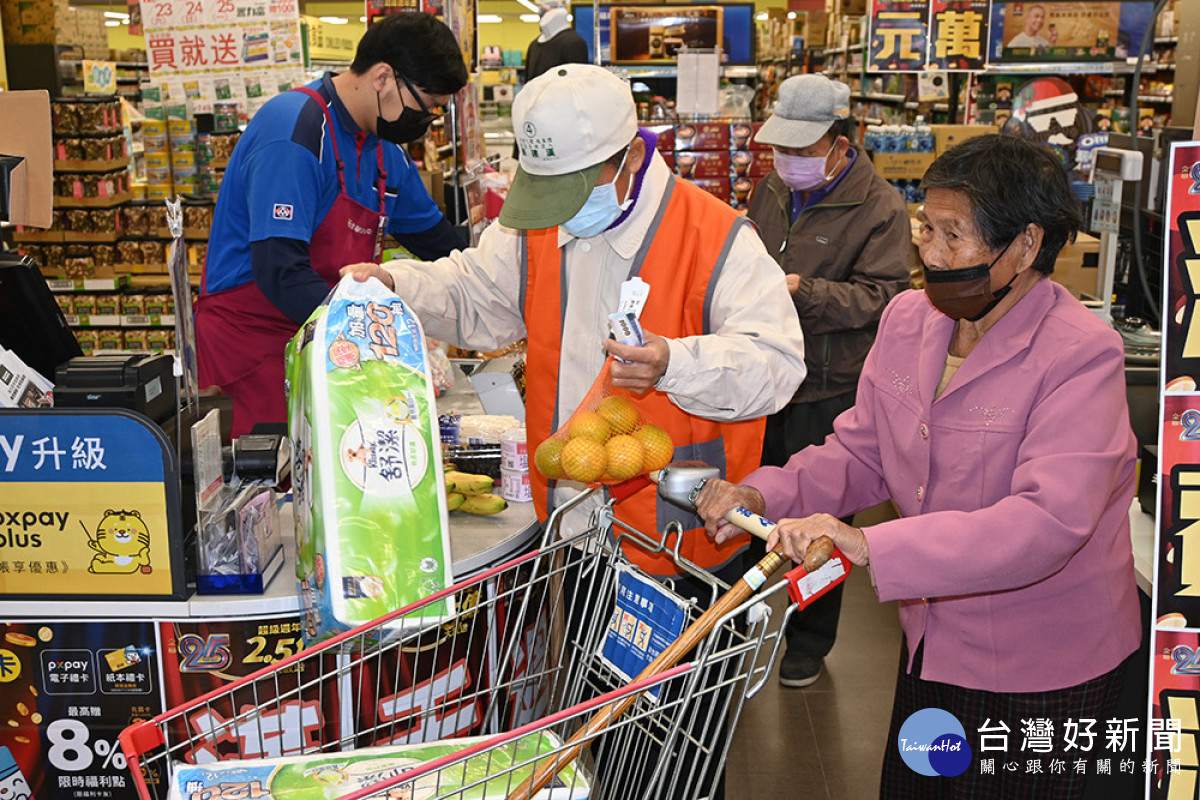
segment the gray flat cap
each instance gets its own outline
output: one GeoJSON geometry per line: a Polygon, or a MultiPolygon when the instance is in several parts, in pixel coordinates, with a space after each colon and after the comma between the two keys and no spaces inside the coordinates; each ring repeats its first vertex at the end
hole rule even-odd
{"type": "Polygon", "coordinates": [[[754,138],[759,143],[781,147],[804,148],[816,143],[830,128],[835,120],[849,118],[850,89],[846,84],[832,80],[822,74],[804,74],[788,78],[779,86],[778,97],[772,115],[762,126],[754,138]]]}

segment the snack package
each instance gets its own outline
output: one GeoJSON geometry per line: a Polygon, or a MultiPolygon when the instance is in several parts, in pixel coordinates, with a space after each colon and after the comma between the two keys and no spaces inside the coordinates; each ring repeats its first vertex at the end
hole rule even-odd
{"type": "MultiPolygon", "coordinates": [[[[424,335],[415,314],[377,279],[359,282],[348,276],[340,282],[288,345],[289,428],[293,446],[293,486],[297,532],[297,570],[308,642],[317,641],[422,599],[453,583],[439,430],[424,335]]],[[[423,613],[453,613],[451,597],[423,613]]]]}
{"type": "MultiPolygon", "coordinates": [[[[372,788],[430,761],[452,755],[486,740],[484,736],[396,746],[363,748],[348,752],[177,766],[171,782],[168,800],[201,800],[226,796],[225,790],[243,791],[241,795],[259,800],[334,800],[360,790],[372,788]]],[[[531,762],[540,756],[539,763],[561,746],[561,740],[550,731],[529,735],[493,749],[486,749],[462,762],[458,762],[414,780],[397,784],[378,797],[411,800],[451,796],[465,800],[502,800],[532,773],[531,762]]],[[[580,768],[572,764],[564,766],[548,786],[533,796],[534,800],[587,800],[591,784],[580,768]]]]}
{"type": "Polygon", "coordinates": [[[674,444],[668,432],[657,426],[642,411],[645,401],[627,390],[612,386],[610,375],[612,362],[609,358],[587,395],[567,421],[549,438],[538,444],[533,465],[549,480],[568,479],[586,483],[616,483],[660,469],[673,460],[674,444]]]}

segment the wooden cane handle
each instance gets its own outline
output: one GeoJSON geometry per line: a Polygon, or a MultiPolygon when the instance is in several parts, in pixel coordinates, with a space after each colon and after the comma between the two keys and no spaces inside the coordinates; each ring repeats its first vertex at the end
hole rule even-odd
{"type": "MultiPolygon", "coordinates": [[[[739,506],[728,511],[724,519],[739,528],[765,541],[777,525],[743,507],[739,506]]],[[[834,552],[835,546],[829,536],[823,536],[810,543],[802,562],[807,572],[812,572],[827,562],[834,552]]]]}

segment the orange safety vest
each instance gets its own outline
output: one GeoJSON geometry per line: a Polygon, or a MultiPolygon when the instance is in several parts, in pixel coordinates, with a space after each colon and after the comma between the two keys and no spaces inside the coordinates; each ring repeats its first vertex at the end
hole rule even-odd
{"type": "MultiPolygon", "coordinates": [[[[712,333],[709,316],[712,294],[738,229],[748,221],[693,184],[672,177],[643,246],[634,260],[628,278],[640,276],[651,288],[640,318],[644,328],[669,339],[712,333]]],[[[523,241],[523,312],[529,340],[526,361],[526,428],[530,453],[566,421],[556,419],[565,298],[561,292],[565,255],[558,247],[558,228],[526,231],[523,241]]],[[[759,466],[766,419],[720,422],[689,414],[672,403],[665,392],[654,390],[632,398],[642,417],[667,430],[675,444],[674,460],[701,460],[721,469],[722,476],[737,482],[759,466]]],[[[704,533],[700,518],[659,498],[652,484],[615,505],[617,518],[656,540],[669,521],[679,520],[685,529],[679,555],[711,571],[728,563],[749,543],[745,534],[718,546],[704,533]]],[[[631,561],[652,575],[669,576],[683,572],[669,555],[649,553],[626,538],[622,547],[631,561]]],[[[552,488],[538,471],[531,468],[532,494],[540,521],[547,520],[552,488]]],[[[668,553],[675,547],[673,535],[667,542],[668,553]]]]}

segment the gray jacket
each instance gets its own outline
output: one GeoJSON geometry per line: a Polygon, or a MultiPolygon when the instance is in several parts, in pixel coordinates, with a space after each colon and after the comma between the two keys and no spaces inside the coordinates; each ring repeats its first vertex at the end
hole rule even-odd
{"type": "Polygon", "coordinates": [[[791,402],[811,402],[854,391],[867,353],[873,342],[880,317],[889,300],[909,285],[909,267],[912,251],[910,222],[902,195],[875,172],[867,154],[860,149],[853,164],[829,194],[801,212],[794,224],[790,221],[790,190],[773,171],[758,184],[749,205],[748,216],[758,227],[764,244],[786,273],[801,275],[800,287],[792,298],[804,333],[807,376],[791,402]]]}

